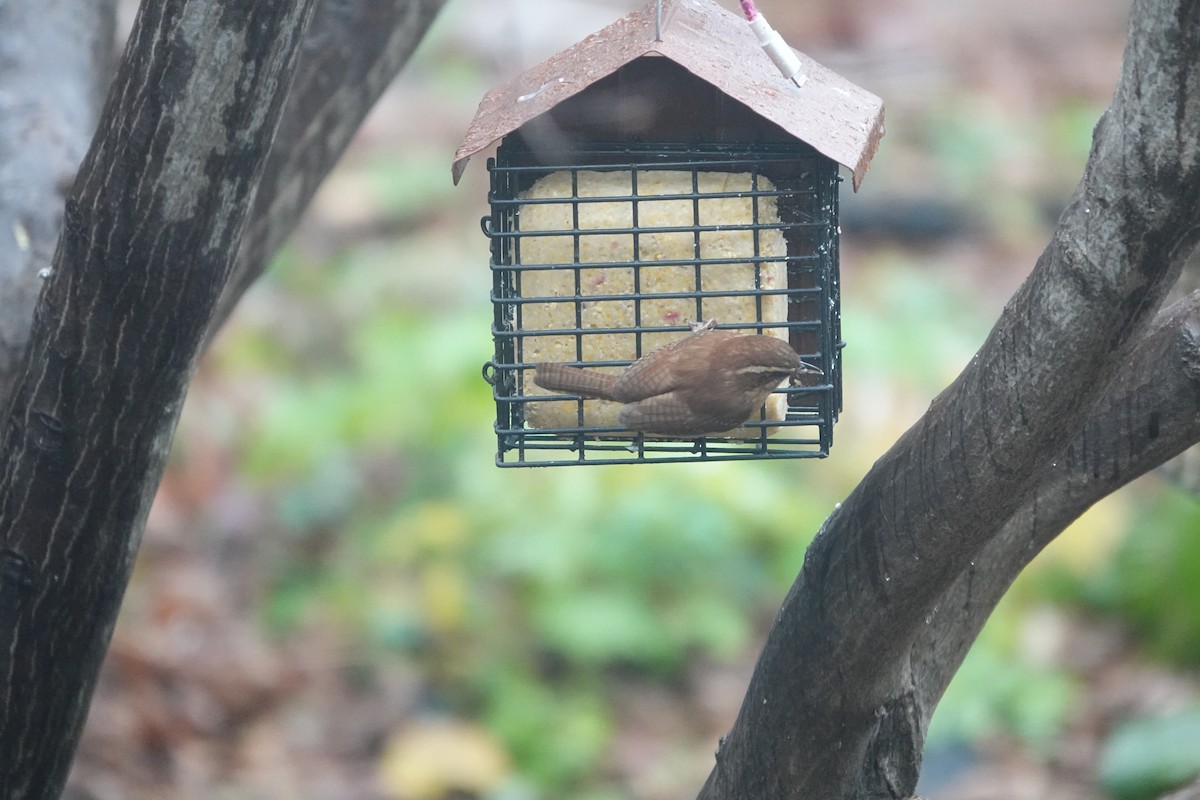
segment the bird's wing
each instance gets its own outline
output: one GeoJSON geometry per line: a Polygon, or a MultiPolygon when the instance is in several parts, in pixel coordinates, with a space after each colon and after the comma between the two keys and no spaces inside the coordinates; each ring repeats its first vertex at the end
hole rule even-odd
{"type": "Polygon", "coordinates": [[[618,376],[612,388],[613,396],[621,402],[630,403],[670,392],[693,380],[694,371],[705,366],[700,359],[706,347],[704,337],[730,336],[728,332],[705,329],[649,353],[636,361],[618,376]],[[661,360],[677,357],[679,362],[670,369],[657,369],[661,360]],[[695,358],[688,357],[694,352],[695,358]]]}
{"type": "Polygon", "coordinates": [[[621,425],[632,430],[668,436],[700,436],[711,431],[697,429],[697,422],[691,409],[674,393],[664,393],[647,399],[623,405],[619,413],[618,420],[621,425]]]}

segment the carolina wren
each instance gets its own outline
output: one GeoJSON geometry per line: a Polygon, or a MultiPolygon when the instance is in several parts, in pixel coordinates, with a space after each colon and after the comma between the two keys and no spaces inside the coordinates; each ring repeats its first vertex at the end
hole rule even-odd
{"type": "Polygon", "coordinates": [[[803,361],[786,341],[770,335],[741,334],[714,328],[714,321],[693,326],[693,334],[649,353],[618,373],[607,373],[555,363],[537,363],[534,383],[547,390],[623,403],[618,418],[621,425],[635,431],[666,436],[689,437],[720,433],[740,426],[757,414],[771,392],[785,380],[807,374],[824,374],[820,369],[803,361]]]}

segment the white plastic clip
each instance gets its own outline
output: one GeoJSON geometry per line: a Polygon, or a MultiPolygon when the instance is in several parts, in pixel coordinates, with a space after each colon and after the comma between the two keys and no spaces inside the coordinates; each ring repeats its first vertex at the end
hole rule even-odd
{"type": "Polygon", "coordinates": [[[801,73],[802,65],[795,53],[778,32],[771,27],[763,15],[757,11],[752,1],[743,0],[742,6],[750,25],[758,40],[759,44],[784,76],[798,87],[803,86],[806,76],[801,73]]]}

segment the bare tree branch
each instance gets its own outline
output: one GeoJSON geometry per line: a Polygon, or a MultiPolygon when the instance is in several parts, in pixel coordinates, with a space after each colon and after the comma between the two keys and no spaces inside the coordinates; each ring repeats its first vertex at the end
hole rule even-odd
{"type": "Polygon", "coordinates": [[[37,0],[9,0],[0,3],[0,404],[7,398],[28,339],[33,307],[42,284],[37,274],[49,266],[60,228],[64,198],[93,133],[111,72],[116,0],[67,0],[50,4],[37,0]]]}
{"type": "Polygon", "coordinates": [[[934,608],[1004,527],[1004,523],[1035,493],[1047,453],[1062,453],[1122,362],[1114,356],[1145,327],[1200,238],[1200,54],[1200,4],[1192,0],[1135,0],[1123,70],[1112,104],[1097,126],[1086,172],[1045,252],[970,365],[874,468],[821,529],[773,625],[733,730],[724,740],[702,799],[908,797],[915,785],[928,710],[918,706],[921,684],[908,655],[934,608]]]}
{"type": "Polygon", "coordinates": [[[143,5],[90,148],[68,199],[63,235],[36,310],[28,349],[0,429],[0,721],[0,797],[56,798],[61,791],[196,360],[223,287],[231,274],[254,191],[262,172],[315,0],[265,0],[256,3],[164,0],[143,5]]]}
{"type": "Polygon", "coordinates": [[[340,157],[371,107],[410,57],[446,0],[422,0],[362,3],[348,3],[343,0],[321,0],[303,51],[295,83],[281,120],[277,145],[273,148],[251,218],[234,277],[227,286],[210,332],[214,332],[227,318],[245,290],[255,281],[295,226],[321,182],[340,157]]]}
{"type": "Polygon", "coordinates": [[[1200,779],[1186,787],[1163,797],[1161,800],[1200,800],[1200,779]]]}
{"type": "Polygon", "coordinates": [[[1199,290],[1159,313],[1147,334],[1121,363],[1119,373],[1068,447],[1040,470],[1040,485],[951,586],[931,612],[929,622],[918,635],[911,649],[917,704],[924,715],[922,729],[987,618],[1020,571],[1067,526],[1100,499],[1200,442],[1200,294],[1199,290]]]}

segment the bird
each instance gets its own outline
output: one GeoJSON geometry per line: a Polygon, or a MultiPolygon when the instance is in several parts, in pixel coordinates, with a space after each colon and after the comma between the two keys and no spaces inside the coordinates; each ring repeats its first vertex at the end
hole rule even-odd
{"type": "Polygon", "coordinates": [[[618,373],[601,372],[557,362],[536,362],[533,382],[545,390],[622,403],[617,420],[622,426],[640,433],[671,437],[698,437],[722,433],[738,427],[755,416],[770,395],[783,381],[807,375],[823,375],[823,370],[804,361],[785,340],[769,335],[745,334],[716,328],[715,320],[694,324],[690,335],[645,355],[618,373]]]}

